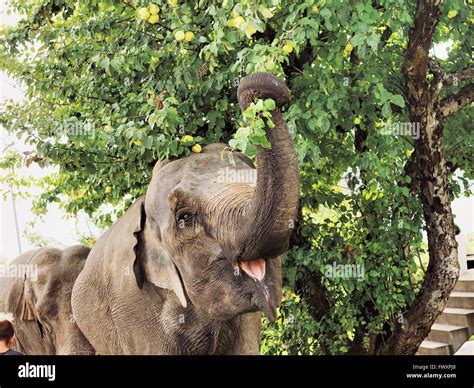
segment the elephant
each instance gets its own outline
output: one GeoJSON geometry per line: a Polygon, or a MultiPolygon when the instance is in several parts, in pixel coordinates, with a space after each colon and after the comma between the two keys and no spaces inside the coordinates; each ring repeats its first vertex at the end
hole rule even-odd
{"type": "Polygon", "coordinates": [[[28,355],[64,355],[68,354],[93,355],[95,351],[78,327],[73,318],[71,306],[71,296],[73,284],[83,267],[90,248],[78,245],[63,249],[51,248],[41,248],[29,251],[21,255],[7,264],[9,269],[2,271],[5,276],[0,278],[0,312],[10,313],[14,316],[13,324],[15,331],[15,348],[28,355]]]}
{"type": "Polygon", "coordinates": [[[268,73],[255,73],[243,78],[239,83],[237,95],[241,109],[245,110],[256,98],[272,98],[277,104],[271,115],[274,126],[265,129],[271,148],[257,147],[256,170],[252,161],[245,155],[221,144],[211,144],[204,147],[201,153],[194,153],[182,158],[158,161],[153,170],[151,181],[145,193],[98,239],[74,285],[71,303],[77,324],[99,355],[134,354],[217,354],[259,354],[261,323],[260,310],[273,322],[282,297],[282,270],[279,256],[288,250],[290,238],[297,215],[300,191],[299,170],[292,139],[280,108],[290,101],[290,91],[282,80],[268,73]],[[223,172],[230,169],[239,176],[249,176],[256,171],[256,182],[249,179],[226,179],[223,172]]]}

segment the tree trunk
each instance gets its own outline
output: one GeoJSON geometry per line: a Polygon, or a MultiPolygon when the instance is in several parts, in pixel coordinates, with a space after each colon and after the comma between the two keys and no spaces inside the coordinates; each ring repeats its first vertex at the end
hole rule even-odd
{"type": "Polygon", "coordinates": [[[448,175],[443,138],[443,113],[440,107],[439,94],[442,84],[435,80],[430,86],[427,80],[429,57],[429,50],[440,13],[440,0],[418,0],[414,26],[411,31],[403,65],[403,70],[412,126],[419,126],[420,133],[415,142],[415,151],[417,166],[417,176],[419,184],[419,195],[422,203],[429,248],[429,264],[422,287],[413,304],[403,317],[403,321],[398,323],[386,346],[380,351],[384,354],[414,354],[429,333],[432,325],[445,308],[447,301],[459,275],[459,268],[454,223],[449,195],[448,175]]]}

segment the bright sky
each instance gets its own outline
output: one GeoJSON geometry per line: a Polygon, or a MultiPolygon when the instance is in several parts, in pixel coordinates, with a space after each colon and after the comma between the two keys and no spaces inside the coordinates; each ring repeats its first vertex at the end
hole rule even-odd
{"type": "MultiPolygon", "coordinates": [[[[64,213],[55,205],[50,205],[48,213],[41,220],[36,222],[34,232],[44,238],[54,240],[53,245],[60,244],[64,246],[77,244],[80,236],[92,234],[96,237],[100,236],[100,231],[93,227],[84,214],[76,218],[67,219],[64,213]]],[[[0,197],[0,259],[12,259],[20,253],[17,241],[12,198],[8,197],[4,200],[0,197]]],[[[460,254],[463,250],[462,245],[467,236],[474,234],[474,198],[463,198],[453,202],[453,210],[456,215],[456,222],[463,232],[463,236],[460,237],[460,254]]],[[[33,221],[37,218],[31,213],[31,199],[16,198],[16,204],[22,251],[33,248],[24,235],[25,228],[29,222],[33,221]]],[[[0,99],[12,98],[18,100],[24,97],[19,86],[5,74],[0,72],[0,99]]],[[[13,143],[16,150],[21,152],[32,149],[15,137],[6,133],[4,129],[0,127],[0,151],[4,149],[6,144],[13,143]]],[[[34,162],[29,168],[23,167],[20,172],[26,176],[33,176],[37,178],[47,175],[54,170],[50,168],[41,169],[34,162]]],[[[0,23],[10,25],[16,23],[19,19],[18,15],[6,15],[5,1],[0,1],[0,23]]],[[[445,58],[450,47],[450,43],[435,46],[433,54],[441,58],[445,58]]],[[[33,196],[39,193],[39,189],[33,187],[30,191],[33,196]]],[[[0,174],[4,172],[0,169],[0,174]]]]}
{"type": "MultiPolygon", "coordinates": [[[[34,248],[24,235],[24,231],[28,223],[36,220],[33,232],[41,237],[52,241],[51,245],[61,245],[65,246],[77,244],[82,235],[88,236],[92,234],[97,238],[101,232],[90,223],[86,215],[81,215],[76,218],[66,218],[65,213],[56,205],[49,205],[47,214],[41,219],[37,219],[31,212],[32,199],[15,198],[20,236],[21,247],[23,252],[34,248]]],[[[0,197],[0,259],[11,259],[19,254],[19,248],[17,240],[12,199],[9,195],[5,200],[0,197]]],[[[4,73],[0,72],[0,100],[12,98],[20,101],[23,97],[22,89],[17,84],[4,73]]],[[[21,153],[32,149],[0,127],[0,153],[8,145],[13,143],[13,148],[21,153]]],[[[19,172],[25,176],[32,176],[38,179],[49,174],[55,169],[49,168],[41,169],[37,164],[32,163],[29,168],[24,167],[19,172]]],[[[0,16],[1,24],[15,24],[19,19],[18,15],[6,15],[5,1],[0,1],[0,16]]],[[[30,191],[33,197],[41,191],[34,186],[30,191]]],[[[5,173],[0,169],[0,174],[5,173]]]]}
{"type": "MultiPolygon", "coordinates": [[[[99,232],[88,220],[87,216],[81,215],[77,218],[66,219],[65,215],[56,204],[49,206],[47,214],[41,219],[36,218],[31,212],[32,200],[17,198],[15,201],[22,248],[23,252],[33,248],[24,235],[25,228],[29,222],[36,220],[33,232],[37,235],[52,240],[51,245],[76,245],[81,235],[91,235],[90,228],[95,236],[99,232]]],[[[5,200],[0,197],[0,259],[4,258],[11,259],[18,255],[19,251],[16,232],[12,198],[8,196],[5,200]]],[[[14,87],[15,83],[4,74],[0,72],[0,99],[8,98],[21,99],[22,93],[14,87]]],[[[0,148],[2,152],[6,145],[13,144],[13,148],[20,152],[31,150],[31,147],[26,145],[14,136],[6,132],[4,128],[0,127],[0,148]]],[[[40,168],[36,163],[32,163],[28,168],[24,167],[18,172],[25,176],[32,176],[36,178],[41,178],[53,172],[54,168],[40,168]]],[[[41,192],[38,188],[32,187],[29,191],[33,196],[41,192]]],[[[0,174],[4,173],[1,169],[0,174]]]]}

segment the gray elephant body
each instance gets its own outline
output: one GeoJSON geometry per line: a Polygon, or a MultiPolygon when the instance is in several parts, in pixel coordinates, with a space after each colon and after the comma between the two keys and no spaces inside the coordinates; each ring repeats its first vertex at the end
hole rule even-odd
{"type": "Polygon", "coordinates": [[[256,172],[251,161],[242,153],[232,152],[223,144],[207,145],[201,153],[176,160],[157,162],[152,179],[145,194],[99,239],[89,255],[83,270],[74,285],[72,297],[72,308],[79,327],[99,354],[259,354],[261,309],[271,321],[276,319],[276,310],[281,300],[282,275],[279,255],[287,250],[298,209],[299,191],[299,175],[296,156],[291,137],[279,108],[290,99],[290,91],[280,79],[265,73],[257,73],[242,79],[238,91],[239,102],[243,110],[257,98],[273,98],[277,107],[272,113],[273,129],[265,128],[272,149],[258,148],[256,172]],[[238,177],[256,176],[256,182],[243,179],[229,179],[229,168],[238,177]]]}
{"type": "Polygon", "coordinates": [[[15,347],[26,354],[31,355],[78,354],[95,354],[95,351],[79,329],[73,318],[70,299],[74,282],[82,269],[90,249],[83,246],[73,246],[63,250],[54,248],[43,248],[30,251],[23,254],[8,263],[9,268],[16,268],[16,276],[0,277],[0,312],[13,313],[14,319],[13,323],[15,330],[15,347]]]}

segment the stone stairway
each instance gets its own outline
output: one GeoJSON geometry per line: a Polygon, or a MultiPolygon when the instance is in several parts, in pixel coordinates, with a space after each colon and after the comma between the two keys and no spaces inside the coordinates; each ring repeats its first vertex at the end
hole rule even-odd
{"type": "Polygon", "coordinates": [[[474,334],[474,271],[470,270],[461,275],[448,301],[447,306],[443,312],[434,323],[428,336],[422,343],[417,353],[419,355],[433,355],[474,354],[474,341],[465,342],[474,334]]]}

